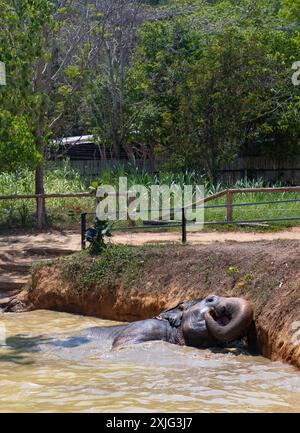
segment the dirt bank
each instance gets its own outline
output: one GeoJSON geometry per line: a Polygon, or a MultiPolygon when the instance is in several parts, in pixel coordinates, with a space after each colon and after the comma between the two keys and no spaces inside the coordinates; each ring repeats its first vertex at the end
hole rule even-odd
{"type": "Polygon", "coordinates": [[[228,296],[239,296],[251,300],[254,305],[258,340],[262,353],[273,360],[283,360],[300,368],[300,344],[295,345],[292,340],[300,326],[300,245],[299,241],[277,240],[279,241],[219,244],[188,246],[175,245],[139,247],[121,246],[111,246],[100,259],[92,259],[85,253],[78,253],[68,258],[59,259],[35,268],[27,302],[32,302],[32,308],[38,309],[42,308],[91,315],[107,319],[131,321],[151,317],[183,300],[202,297],[212,293],[228,296]]]}

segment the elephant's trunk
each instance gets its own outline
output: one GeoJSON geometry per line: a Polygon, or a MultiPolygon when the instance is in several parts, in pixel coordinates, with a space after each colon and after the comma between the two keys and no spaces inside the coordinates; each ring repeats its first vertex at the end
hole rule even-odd
{"type": "Polygon", "coordinates": [[[222,301],[221,305],[216,307],[216,318],[213,317],[210,311],[205,313],[205,318],[207,329],[212,336],[219,341],[226,342],[233,340],[241,336],[242,332],[246,330],[253,320],[253,309],[250,303],[244,299],[236,298],[227,298],[224,303],[222,301]],[[228,318],[229,322],[226,324],[218,323],[217,318],[220,317],[220,312],[228,318]]]}

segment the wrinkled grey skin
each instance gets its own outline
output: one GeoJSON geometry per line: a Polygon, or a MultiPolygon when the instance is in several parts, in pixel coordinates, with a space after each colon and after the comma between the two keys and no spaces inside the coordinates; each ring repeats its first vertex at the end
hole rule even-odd
{"type": "Polygon", "coordinates": [[[152,319],[143,320],[134,322],[128,325],[121,325],[109,327],[97,327],[91,328],[85,331],[85,335],[90,338],[102,339],[108,339],[112,340],[112,349],[150,341],[159,340],[175,344],[204,348],[222,345],[227,342],[243,336],[249,327],[253,320],[253,311],[251,305],[243,299],[237,298],[228,298],[212,295],[202,300],[200,299],[184,302],[152,319]]]}

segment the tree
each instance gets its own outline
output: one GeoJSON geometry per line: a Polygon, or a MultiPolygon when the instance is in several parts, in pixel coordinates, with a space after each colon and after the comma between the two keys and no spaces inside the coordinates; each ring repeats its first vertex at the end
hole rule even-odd
{"type": "MultiPolygon", "coordinates": [[[[25,165],[36,169],[36,194],[44,194],[44,166],[51,150],[51,138],[84,132],[93,133],[98,139],[102,158],[120,158],[125,151],[129,158],[136,156],[153,161],[157,158],[167,160],[172,169],[185,170],[191,168],[206,171],[212,179],[225,161],[233,161],[238,155],[253,154],[274,155],[279,158],[300,154],[300,129],[299,125],[300,89],[293,86],[291,80],[291,64],[300,59],[299,14],[299,1],[280,0],[172,0],[166,1],[126,0],[23,0],[0,0],[0,61],[5,61],[8,74],[6,87],[0,89],[0,137],[1,170],[15,170],[25,165]]],[[[41,228],[45,223],[45,201],[38,200],[38,221],[41,228]]]]}
{"type": "MultiPolygon", "coordinates": [[[[6,63],[8,74],[8,82],[6,88],[1,90],[2,127],[6,132],[0,151],[6,147],[6,161],[10,160],[11,164],[6,163],[6,170],[16,167],[15,157],[17,153],[21,162],[30,162],[30,166],[35,166],[35,194],[44,194],[44,163],[47,158],[51,134],[64,116],[66,104],[74,103],[74,95],[80,88],[81,82],[85,72],[85,63],[91,54],[88,39],[89,28],[87,20],[89,13],[88,3],[84,1],[71,2],[66,0],[52,2],[45,0],[25,1],[0,0],[0,52],[1,60],[6,63]],[[13,126],[10,133],[7,127],[8,120],[13,126]]],[[[37,202],[37,219],[39,228],[43,227],[46,222],[45,200],[40,198],[37,202]]]]}
{"type": "Polygon", "coordinates": [[[37,152],[35,144],[35,139],[31,131],[28,127],[27,119],[21,116],[17,116],[13,115],[8,111],[1,109],[0,112],[0,132],[1,136],[0,143],[0,172],[14,172],[22,169],[25,167],[29,167],[34,168],[42,156],[37,152]]]}
{"type": "Polygon", "coordinates": [[[94,46],[98,53],[98,61],[94,66],[94,77],[88,90],[87,99],[87,104],[90,108],[90,127],[101,143],[106,143],[102,155],[106,158],[106,150],[109,149],[110,156],[116,159],[120,158],[121,152],[126,146],[129,121],[127,117],[125,98],[126,89],[127,71],[136,45],[138,28],[143,18],[142,0],[117,0],[113,2],[100,2],[95,4],[95,12],[103,16],[104,27],[101,40],[95,37],[94,46]]]}
{"type": "Polygon", "coordinates": [[[172,20],[147,23],[141,33],[141,40],[131,72],[135,78],[136,85],[134,92],[142,107],[153,106],[160,117],[158,128],[156,118],[157,143],[162,155],[180,170],[188,168],[202,168],[213,179],[223,162],[231,160],[260,141],[260,148],[267,149],[266,142],[275,141],[278,156],[284,140],[285,148],[283,152],[299,150],[299,129],[298,125],[299,111],[293,91],[290,78],[291,57],[297,53],[297,45],[288,32],[282,29],[277,17],[277,6],[268,1],[256,3],[228,1],[194,10],[185,17],[178,14],[172,20]]]}

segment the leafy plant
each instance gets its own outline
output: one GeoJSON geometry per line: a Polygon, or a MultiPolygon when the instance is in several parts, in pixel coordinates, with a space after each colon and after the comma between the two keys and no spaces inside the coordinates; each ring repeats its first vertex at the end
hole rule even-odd
{"type": "Polygon", "coordinates": [[[239,273],[239,272],[238,268],[234,267],[229,267],[227,271],[228,275],[234,275],[238,273],[239,273]]]}
{"type": "Polygon", "coordinates": [[[86,235],[86,241],[90,242],[89,251],[91,255],[97,255],[101,253],[106,247],[106,237],[112,237],[112,225],[107,221],[103,221],[96,218],[94,223],[94,227],[87,230],[86,235]]]}

